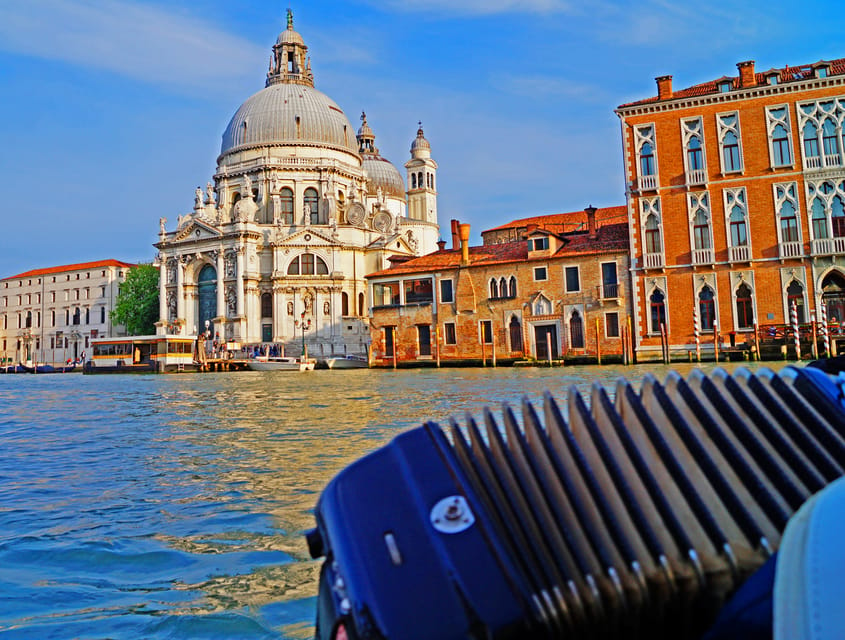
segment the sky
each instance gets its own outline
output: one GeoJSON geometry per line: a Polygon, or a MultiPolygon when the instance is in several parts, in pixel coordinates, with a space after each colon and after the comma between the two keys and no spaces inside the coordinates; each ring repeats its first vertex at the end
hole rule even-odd
{"type": "Polygon", "coordinates": [[[192,208],[195,188],[212,179],[224,129],[242,102],[263,87],[271,48],[284,25],[287,6],[294,11],[294,25],[309,47],[316,88],[335,100],[356,128],[365,110],[381,153],[402,171],[420,120],[438,165],[439,221],[445,234],[452,218],[472,224],[472,242],[479,243],[479,232],[514,219],[625,203],[620,128],[614,109],[621,104],[656,95],[656,76],[673,75],[675,89],[737,73],[736,62],[754,59],[758,70],[845,57],[840,5],[832,1],[701,0],[696,3],[644,0],[634,3],[611,0],[329,0],[249,1],[197,0],[0,0],[0,170],[4,179],[0,232],[0,278],[37,268],[112,258],[143,263],[154,259],[160,217],[168,218],[168,231],[192,208]]]}

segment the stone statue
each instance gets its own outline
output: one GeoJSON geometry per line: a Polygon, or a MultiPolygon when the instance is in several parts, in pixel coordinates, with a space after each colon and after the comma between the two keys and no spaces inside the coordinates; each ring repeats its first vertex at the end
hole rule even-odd
{"type": "Polygon", "coordinates": [[[236,276],[236,264],[234,255],[230,253],[227,253],[225,258],[226,276],[231,278],[236,276]]]}
{"type": "Polygon", "coordinates": [[[195,200],[194,209],[197,210],[203,208],[203,197],[201,188],[198,186],[195,191],[195,200]]]}
{"type": "Polygon", "coordinates": [[[306,293],[304,300],[304,307],[305,313],[310,314],[312,310],[313,306],[313,300],[310,293],[306,293]]]}
{"type": "Polygon", "coordinates": [[[177,307],[177,302],[175,293],[171,291],[167,295],[168,320],[172,322],[176,319],[177,307]]]}
{"type": "Polygon", "coordinates": [[[237,297],[236,292],[234,287],[229,287],[227,291],[226,299],[227,305],[227,315],[230,317],[235,317],[237,310],[237,297]]]}
{"type": "Polygon", "coordinates": [[[287,304],[287,315],[289,316],[293,316],[294,314],[294,303],[290,300],[287,304]]]}
{"type": "Polygon", "coordinates": [[[245,192],[243,197],[253,197],[252,188],[252,181],[248,174],[245,174],[244,179],[244,190],[245,192]]]}
{"type": "Polygon", "coordinates": [[[323,307],[323,311],[324,315],[328,316],[330,313],[330,305],[329,301],[325,301],[323,307]]]}
{"type": "Polygon", "coordinates": [[[166,229],[165,227],[167,220],[165,217],[160,217],[159,221],[160,229],[160,235],[165,235],[166,233],[166,229]]]}
{"type": "Polygon", "coordinates": [[[207,197],[206,198],[205,203],[209,205],[215,205],[214,191],[214,187],[212,183],[208,181],[206,188],[206,193],[207,197]]]}

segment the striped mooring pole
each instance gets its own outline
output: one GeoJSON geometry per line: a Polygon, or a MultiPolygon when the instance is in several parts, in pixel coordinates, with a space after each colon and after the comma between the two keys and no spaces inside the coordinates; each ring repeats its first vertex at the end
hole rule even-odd
{"type": "Polygon", "coordinates": [[[819,308],[820,314],[820,330],[825,352],[825,357],[830,357],[830,339],[828,329],[826,306],[824,302],[822,302],[819,308]]]}
{"type": "Polygon", "coordinates": [[[694,309],[693,322],[694,335],[696,354],[696,361],[700,363],[701,359],[700,336],[699,315],[697,305],[694,309]]]}
{"type": "Polygon", "coordinates": [[[791,321],[794,339],[794,342],[796,354],[796,359],[800,361],[801,357],[800,338],[798,321],[797,306],[796,302],[793,300],[791,311],[791,321]]]}

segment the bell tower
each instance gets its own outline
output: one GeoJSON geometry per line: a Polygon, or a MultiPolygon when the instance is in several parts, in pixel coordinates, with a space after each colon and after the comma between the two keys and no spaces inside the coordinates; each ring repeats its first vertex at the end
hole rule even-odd
{"type": "Polygon", "coordinates": [[[423,128],[420,121],[416,137],[412,143],[410,151],[412,157],[405,165],[407,172],[407,197],[408,201],[407,216],[409,220],[418,220],[437,225],[437,206],[436,173],[438,165],[431,157],[431,149],[430,144],[424,136],[423,128]]]}

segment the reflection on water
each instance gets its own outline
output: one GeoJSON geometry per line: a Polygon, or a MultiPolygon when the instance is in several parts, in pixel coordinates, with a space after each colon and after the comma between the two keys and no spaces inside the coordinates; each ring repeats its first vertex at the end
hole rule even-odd
{"type": "MultiPolygon", "coordinates": [[[[638,384],[648,372],[662,379],[669,367],[569,367],[565,368],[317,371],[304,374],[264,372],[161,376],[0,376],[0,593],[0,632],[10,631],[20,638],[110,637],[115,638],[307,638],[312,636],[318,564],[308,558],[302,533],[313,526],[313,508],[325,484],[342,468],[404,431],[430,419],[442,423],[468,412],[478,416],[485,405],[497,408],[502,401],[517,405],[524,396],[537,403],[546,388],[560,398],[572,384],[585,396],[594,381],[610,389],[621,375],[638,384]]],[[[693,365],[674,366],[685,374],[693,365]]]]}

